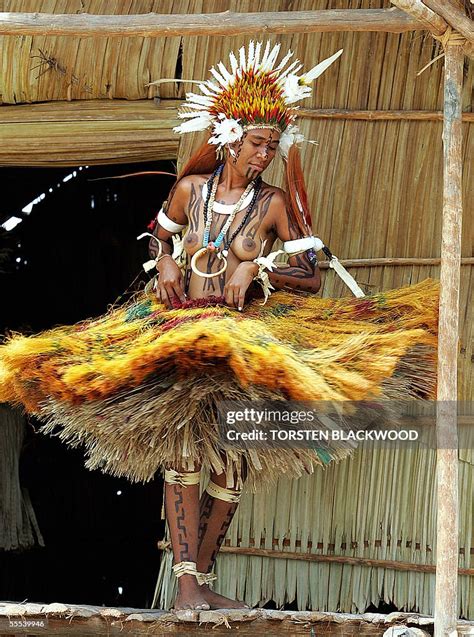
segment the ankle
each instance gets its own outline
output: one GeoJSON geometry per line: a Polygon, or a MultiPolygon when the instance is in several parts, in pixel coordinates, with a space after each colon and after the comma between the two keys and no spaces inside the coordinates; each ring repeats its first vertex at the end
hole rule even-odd
{"type": "Polygon", "coordinates": [[[182,575],[178,580],[178,589],[187,591],[191,590],[200,589],[202,588],[198,583],[194,575],[182,575]]]}

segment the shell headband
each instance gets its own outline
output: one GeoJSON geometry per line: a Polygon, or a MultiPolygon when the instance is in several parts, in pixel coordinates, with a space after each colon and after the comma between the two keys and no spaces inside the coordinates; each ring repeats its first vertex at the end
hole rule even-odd
{"type": "Polygon", "coordinates": [[[271,128],[280,131],[280,151],[285,157],[291,144],[300,142],[304,139],[294,124],[297,114],[297,109],[291,105],[310,96],[312,91],[310,85],[319,76],[342,54],[342,49],[302,75],[296,75],[303,68],[298,59],[287,65],[294,53],[290,50],[276,66],[281,44],[272,47],[268,41],[262,55],[262,44],[251,41],[247,53],[244,46],[239,51],[239,60],[232,51],[229,56],[230,72],[222,62],[210,69],[213,79],[197,83],[202,94],[186,93],[186,100],[177,117],[186,121],[173,129],[179,134],[210,129],[212,133],[209,143],[216,145],[220,149],[227,144],[240,140],[247,129],[254,128],[271,128]]]}

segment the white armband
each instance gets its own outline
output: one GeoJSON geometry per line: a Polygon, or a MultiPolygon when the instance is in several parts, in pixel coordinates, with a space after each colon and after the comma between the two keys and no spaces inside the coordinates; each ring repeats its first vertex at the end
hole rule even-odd
{"type": "Polygon", "coordinates": [[[318,251],[322,249],[324,245],[322,241],[317,237],[310,236],[297,239],[283,242],[283,250],[288,254],[292,255],[300,253],[312,249],[318,251]]]}
{"type": "Polygon", "coordinates": [[[163,208],[161,208],[157,216],[157,220],[160,226],[165,230],[174,234],[180,233],[186,226],[186,225],[179,224],[169,219],[163,210],[163,208]]]}

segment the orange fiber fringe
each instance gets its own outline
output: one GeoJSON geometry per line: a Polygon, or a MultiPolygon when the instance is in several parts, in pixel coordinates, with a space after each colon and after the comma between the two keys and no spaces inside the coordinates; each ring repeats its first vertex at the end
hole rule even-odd
{"type": "MultiPolygon", "coordinates": [[[[284,472],[295,477],[324,462],[314,449],[277,449],[236,446],[227,449],[216,424],[218,403],[223,400],[359,401],[385,397],[392,400],[427,399],[435,396],[438,282],[427,280],[416,285],[363,298],[324,299],[284,292],[274,293],[264,307],[259,300],[251,302],[242,314],[223,306],[166,310],[154,297],[141,292],[131,302],[100,317],[71,326],[56,328],[31,337],[16,335],[0,348],[0,402],[17,403],[46,422],[44,432],[56,432],[67,444],[85,446],[89,466],[136,481],[147,481],[166,463],[193,466],[195,461],[219,472],[226,471],[230,484],[233,471],[241,472],[244,458],[251,485],[284,472]]],[[[341,459],[349,450],[329,446],[330,459],[341,459]]]]}

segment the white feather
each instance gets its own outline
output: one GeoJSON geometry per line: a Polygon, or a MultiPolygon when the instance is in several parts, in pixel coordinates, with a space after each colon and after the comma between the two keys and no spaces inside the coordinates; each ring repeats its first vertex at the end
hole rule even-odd
{"type": "Polygon", "coordinates": [[[192,102],[187,102],[183,105],[187,108],[189,108],[198,111],[208,111],[209,107],[209,106],[201,104],[197,104],[192,102]]]}
{"type": "Polygon", "coordinates": [[[270,53],[269,58],[268,58],[266,67],[269,71],[273,69],[275,63],[279,53],[281,46],[282,45],[279,44],[275,45],[270,53]]]}
{"type": "Polygon", "coordinates": [[[281,61],[279,65],[277,66],[275,70],[279,71],[284,69],[284,68],[293,55],[293,51],[289,50],[288,52],[281,61]]]}
{"type": "Polygon", "coordinates": [[[227,84],[225,80],[218,72],[215,68],[216,67],[212,67],[210,70],[210,71],[214,77],[219,83],[222,87],[226,88],[227,86],[227,84]]]}
{"type": "Polygon", "coordinates": [[[219,62],[218,65],[219,70],[226,83],[227,86],[232,83],[234,79],[233,75],[229,73],[229,72],[225,66],[222,62],[219,62]]]}
{"type": "Polygon", "coordinates": [[[262,42],[258,42],[256,45],[254,62],[253,63],[253,67],[255,71],[256,69],[257,71],[260,60],[260,56],[262,44],[262,42]]]}
{"type": "Polygon", "coordinates": [[[328,58],[319,63],[309,71],[302,76],[303,81],[308,83],[313,81],[323,73],[342,53],[344,49],[342,49],[337,52],[328,58]]]}
{"type": "Polygon", "coordinates": [[[265,70],[266,61],[267,61],[270,49],[271,44],[269,40],[268,40],[266,44],[265,48],[260,65],[261,70],[265,70]]]}
{"type": "Polygon", "coordinates": [[[245,69],[246,67],[246,63],[245,48],[243,45],[239,50],[239,65],[241,69],[245,69]]]}
{"type": "Polygon", "coordinates": [[[206,86],[217,95],[221,93],[222,92],[222,88],[217,85],[210,80],[207,80],[206,82],[206,86]]]}
{"type": "Polygon", "coordinates": [[[204,95],[212,97],[215,97],[215,92],[211,91],[207,86],[206,84],[202,83],[200,85],[199,83],[199,88],[204,95]]]}
{"type": "Polygon", "coordinates": [[[229,55],[229,58],[231,66],[232,73],[234,76],[235,78],[238,67],[238,62],[233,52],[232,51],[229,55]]]}
{"type": "Polygon", "coordinates": [[[195,103],[200,104],[207,106],[211,106],[214,104],[214,100],[208,96],[200,95],[193,93],[187,93],[186,98],[187,96],[187,99],[195,103]]]}
{"type": "Polygon", "coordinates": [[[247,63],[247,69],[248,71],[252,67],[254,59],[255,46],[253,40],[251,40],[249,44],[248,54],[247,63]]]}
{"type": "Polygon", "coordinates": [[[278,78],[277,83],[281,85],[285,79],[287,75],[291,74],[293,75],[297,73],[302,67],[302,66],[299,60],[297,58],[291,65],[287,67],[287,69],[280,74],[278,78]]]}
{"type": "Polygon", "coordinates": [[[183,123],[178,126],[173,128],[173,131],[180,134],[197,131],[201,131],[207,129],[211,122],[209,118],[203,117],[196,117],[183,123]]]}

